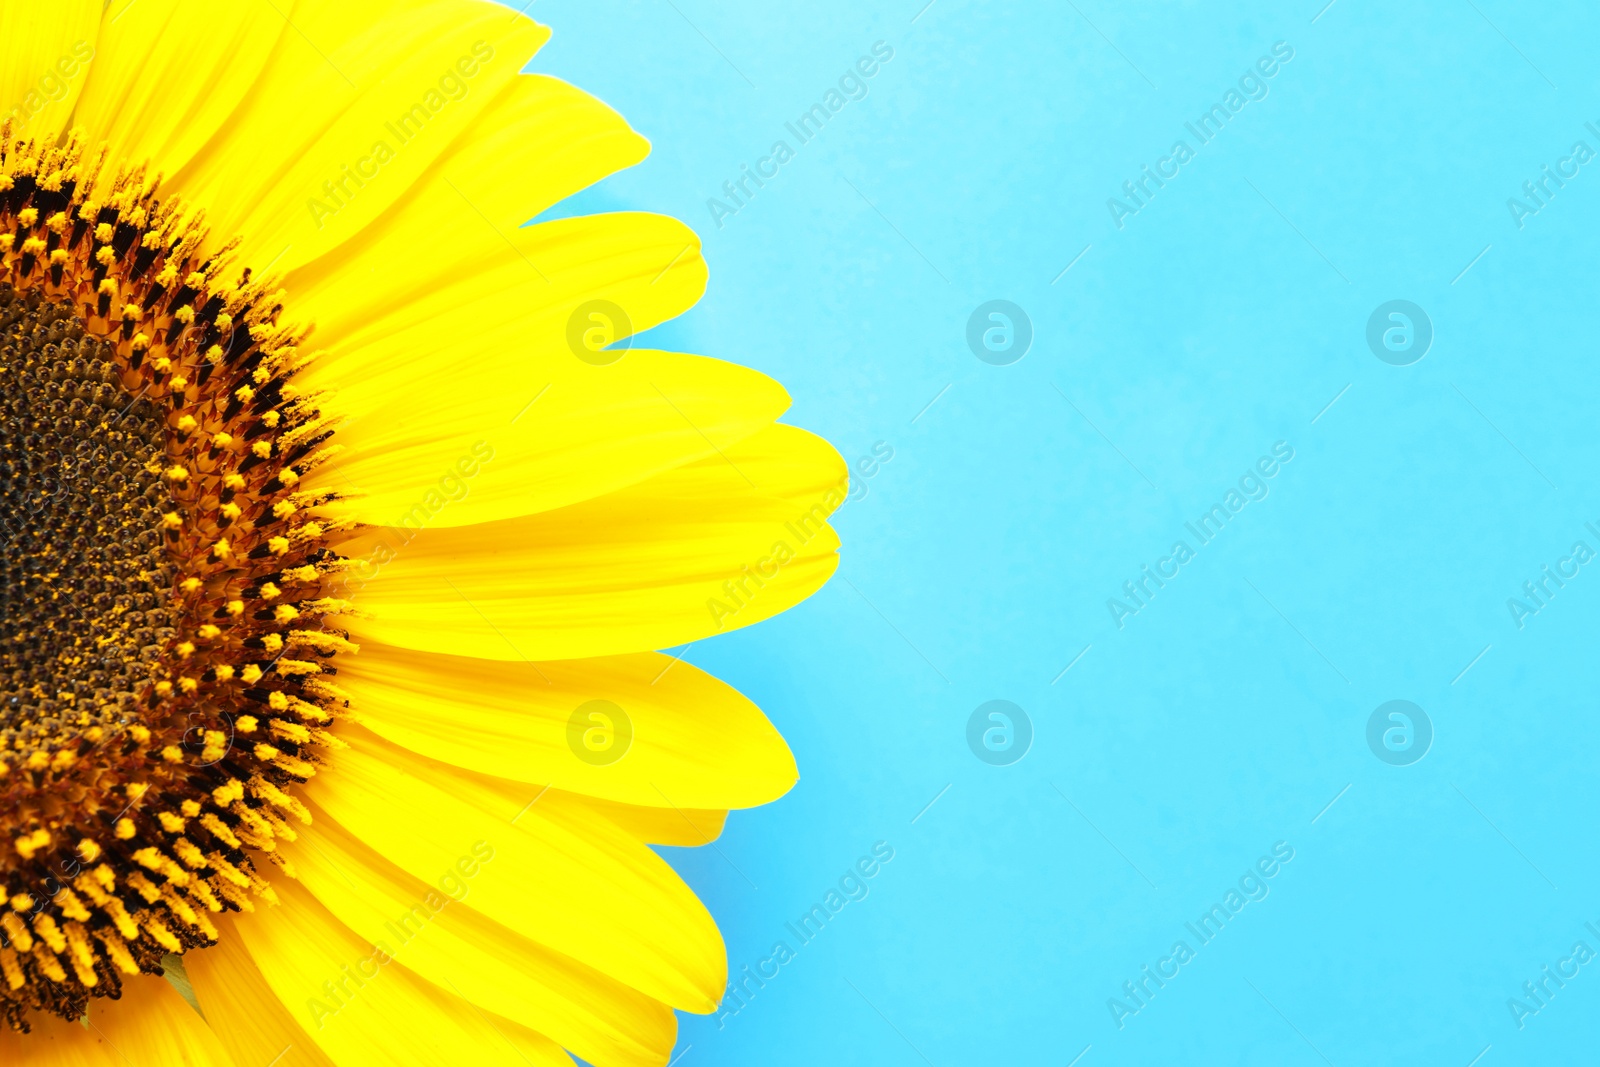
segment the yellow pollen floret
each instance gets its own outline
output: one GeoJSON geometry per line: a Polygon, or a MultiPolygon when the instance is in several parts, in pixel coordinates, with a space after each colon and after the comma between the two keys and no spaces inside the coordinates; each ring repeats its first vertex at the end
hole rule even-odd
{"type": "Polygon", "coordinates": [[[170,159],[126,160],[54,125],[24,132],[17,118],[0,134],[0,328],[7,342],[0,363],[0,487],[30,521],[6,533],[0,612],[22,629],[0,665],[0,817],[0,927],[0,1020],[19,1031],[43,1016],[91,1019],[96,997],[118,998],[129,977],[161,971],[164,954],[200,950],[221,937],[218,915],[276,901],[265,862],[293,877],[293,865],[281,854],[312,810],[293,795],[345,743],[326,729],[350,699],[332,683],[335,656],[356,651],[332,619],[349,608],[331,595],[351,566],[338,540],[361,527],[334,509],[345,495],[314,477],[341,446],[326,445],[342,414],[319,409],[331,390],[296,380],[313,353],[299,350],[317,324],[282,319],[290,296],[244,258],[248,237],[214,238],[203,223],[208,208],[159,193],[170,159]]]}
{"type": "Polygon", "coordinates": [[[21,952],[28,952],[33,946],[33,936],[15,912],[0,915],[0,926],[9,936],[16,949],[21,952]]]}
{"type": "MultiPolygon", "coordinates": [[[[37,851],[48,846],[51,842],[51,835],[45,829],[38,829],[34,833],[18,838],[14,843],[14,849],[26,860],[31,860],[37,851]]],[[[13,907],[17,899],[13,898],[13,907]]]]}

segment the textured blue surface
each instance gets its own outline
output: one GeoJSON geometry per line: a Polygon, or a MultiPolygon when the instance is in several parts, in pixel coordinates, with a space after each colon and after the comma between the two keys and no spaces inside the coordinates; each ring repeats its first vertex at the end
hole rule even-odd
{"type": "Polygon", "coordinates": [[[761,703],[794,747],[804,778],[782,802],[733,817],[717,847],[671,854],[721,922],[735,978],[786,943],[794,955],[719,1018],[684,1017],[678,1064],[717,1064],[1533,1064],[1593,1062],[1600,1015],[1600,960],[1582,966],[1574,943],[1600,951],[1595,655],[1600,566],[1572,556],[1575,541],[1600,551],[1593,247],[1600,216],[1600,159],[1580,165],[1573,144],[1600,152],[1599,12],[1591,5],[1468,0],[1431,4],[1108,3],[842,2],[799,5],[543,0],[530,12],[556,29],[533,68],[565,76],[618,107],[655,145],[651,158],[562,209],[648,208],[684,217],[702,233],[713,279],[703,303],[651,339],[759,367],[785,383],[796,401],[788,420],[827,436],[849,460],[893,449],[835,520],[845,544],[839,577],[794,612],[687,652],[761,703]],[[996,298],[1024,308],[1034,334],[1024,359],[1003,367],[976,359],[965,338],[973,309],[996,298]],[[1034,733],[1023,759],[995,767],[968,748],[968,718],[991,699],[1022,707],[1034,733]],[[1423,359],[1397,367],[1368,347],[1368,316],[1392,299],[1420,306],[1434,331],[1423,359]],[[1381,760],[1367,740],[1370,716],[1391,699],[1423,708],[1433,735],[1421,760],[1381,760]],[[881,840],[894,854],[808,944],[788,928],[881,840]],[[894,51],[806,144],[786,129],[878,42],[894,51]],[[732,215],[707,206],[781,139],[795,154],[732,215]],[[1205,144],[1187,127],[1233,89],[1240,106],[1205,144]],[[1177,173],[1134,202],[1121,189],[1147,166],[1177,173]],[[1177,572],[1150,597],[1123,594],[1147,565],[1177,572]],[[1578,572],[1533,600],[1522,589],[1548,566],[1578,572]],[[1522,188],[1547,166],[1577,173],[1530,200],[1522,188]],[[1189,528],[1216,503],[1228,516],[1207,544],[1189,528]],[[1206,942],[1189,928],[1216,903],[1228,919],[1206,942]]]}

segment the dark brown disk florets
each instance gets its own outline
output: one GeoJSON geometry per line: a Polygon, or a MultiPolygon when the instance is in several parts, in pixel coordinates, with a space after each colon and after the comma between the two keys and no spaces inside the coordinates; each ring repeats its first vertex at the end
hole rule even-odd
{"type": "Polygon", "coordinates": [[[281,300],[246,271],[228,268],[229,250],[207,251],[205,229],[136,169],[106,180],[102,158],[86,159],[77,137],[55,147],[16,138],[0,127],[0,1017],[21,1030],[34,1009],[79,1018],[92,995],[120,995],[120,974],[159,973],[163,956],[214,943],[213,913],[254,908],[253,895],[274,896],[257,868],[310,812],[291,793],[338,743],[325,728],[345,701],[329,679],[333,655],[351,649],[335,618],[349,606],[329,594],[345,562],[333,548],[345,532],[316,516],[330,495],[302,488],[301,478],[327,458],[330,426],[313,399],[292,389],[303,334],[279,323],[281,300]]]}

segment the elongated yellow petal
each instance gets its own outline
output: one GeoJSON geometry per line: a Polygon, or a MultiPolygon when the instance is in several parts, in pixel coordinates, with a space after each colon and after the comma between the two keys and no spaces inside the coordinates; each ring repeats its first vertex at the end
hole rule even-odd
{"type": "Polygon", "coordinates": [[[204,13],[182,20],[168,3],[141,13],[139,0],[120,3],[106,16],[107,36],[116,38],[115,60],[94,91],[83,117],[95,134],[110,137],[121,158],[147,158],[171,176],[171,189],[206,207],[218,233],[243,235],[246,260],[285,271],[336,246],[386,211],[498,94],[549,36],[547,29],[500,5],[478,0],[405,0],[380,7],[316,0],[267,4],[249,0],[205,0],[204,13]],[[199,105],[191,128],[180,130],[172,114],[175,100],[199,105]],[[213,87],[219,95],[215,105],[204,102],[213,87]],[[134,104],[130,115],[120,112],[124,99],[134,104]]]}
{"type": "Polygon", "coordinates": [[[508,660],[568,659],[671,647],[772,616],[811,594],[833,573],[838,540],[825,518],[844,500],[846,470],[831,446],[798,429],[776,425],[720,455],[683,466],[617,493],[545,514],[463,528],[371,531],[345,551],[370,563],[355,601],[373,616],[352,624],[365,637],[412,649],[508,660]]]}
{"type": "MultiPolygon", "coordinates": [[[[171,175],[188,163],[225,124],[278,53],[296,47],[291,26],[272,5],[246,0],[167,0],[158,4],[137,0],[116,0],[105,13],[97,55],[72,121],[96,140],[104,140],[115,163],[150,163],[153,169],[171,175]]],[[[293,13],[293,3],[279,8],[293,13]]]]}
{"type": "Polygon", "coordinates": [[[417,878],[435,885],[480,843],[494,850],[494,858],[471,885],[472,908],[554,951],[564,953],[656,999],[687,1010],[711,1011],[726,976],[722,941],[708,913],[671,868],[652,851],[602,817],[530,807],[514,824],[490,813],[420,775],[439,775],[424,759],[352,726],[343,733],[353,746],[340,754],[334,772],[318,777],[314,803],[349,832],[417,878]]]}
{"type": "Polygon", "coordinates": [[[512,932],[473,909],[473,893],[478,879],[494,876],[494,860],[467,852],[449,877],[425,882],[400,870],[328,817],[301,831],[301,840],[283,851],[295,864],[300,881],[343,923],[368,942],[386,944],[407,968],[445,988],[451,988],[483,1008],[547,1035],[590,1062],[625,1065],[660,1065],[669,1054],[676,1035],[675,1015],[665,1005],[512,932]]]}
{"type": "Polygon", "coordinates": [[[283,905],[236,918],[233,925],[270,988],[303,1029],[334,1062],[342,1064],[396,1063],[479,1064],[495,1067],[571,1067],[571,1062],[556,1044],[512,1022],[477,1008],[448,988],[441,988],[416,976],[397,958],[359,937],[332,916],[310,892],[290,878],[274,883],[283,905]]]}
{"type": "Polygon", "coordinates": [[[322,276],[296,275],[287,280],[297,308],[318,322],[317,343],[326,350],[304,376],[307,387],[333,389],[339,410],[351,417],[338,436],[348,453],[314,482],[353,496],[333,510],[371,523],[391,523],[423,504],[429,525],[451,526],[527,514],[587,499],[735,443],[773,421],[789,404],[780,386],[756,372],[700,357],[632,350],[601,366],[579,357],[604,339],[623,340],[688,310],[703,292],[707,273],[697,237],[677,220],[635,212],[556,220],[501,237],[457,197],[362,236],[363,255],[322,276]],[[449,507],[425,506],[447,476],[464,487],[449,507]],[[472,477],[459,479],[457,464],[465,460],[472,477]]]}
{"type": "Polygon", "coordinates": [[[20,1036],[7,1029],[0,1031],[0,1062],[28,1067],[207,1067],[222,1067],[232,1061],[209,1026],[163,977],[153,976],[124,977],[121,1000],[91,999],[88,1009],[89,1027],[53,1016],[34,1015],[32,1033],[20,1036]]]}
{"type": "MultiPolygon", "coordinates": [[[[631,128],[623,117],[602,102],[562,80],[544,75],[524,74],[512,79],[411,187],[380,226],[407,225],[399,216],[431,218],[445,205],[457,208],[464,200],[495,230],[511,232],[550,206],[609,175],[644,160],[650,143],[631,128]]],[[[318,263],[317,270],[355,268],[369,243],[363,241],[332,249],[318,263]]]]}
{"type": "Polygon", "coordinates": [[[729,811],[677,807],[651,807],[607,801],[587,795],[480,773],[439,764],[446,771],[445,788],[456,791],[461,798],[507,821],[519,819],[534,803],[568,821],[582,821],[598,814],[640,842],[696,848],[714,841],[723,833],[729,811]]]}
{"type": "Polygon", "coordinates": [[[101,0],[60,0],[47,4],[15,3],[0,4],[0,120],[10,116],[21,133],[46,134],[60,132],[84,88],[96,49],[102,8],[101,0]]]}
{"type": "Polygon", "coordinates": [[[328,507],[329,514],[379,525],[445,528],[537,513],[598,497],[691,461],[716,455],[768,426],[790,405],[780,385],[758,372],[716,359],[639,349],[611,368],[585,367],[577,378],[556,372],[544,377],[530,366],[504,366],[498,376],[463,365],[470,386],[437,381],[424,398],[375,409],[346,426],[350,450],[307,483],[353,495],[328,507]]]}
{"type": "Polygon", "coordinates": [[[683,847],[698,847],[715,841],[723,832],[729,812],[724,810],[712,810],[676,807],[667,808],[627,805],[552,789],[538,803],[560,807],[575,806],[602,815],[642,842],[683,847]]]}
{"type": "Polygon", "coordinates": [[[508,821],[516,820],[535,804],[569,822],[586,820],[599,815],[642,843],[695,847],[713,842],[722,834],[729,812],[679,807],[645,807],[602,800],[595,797],[439,764],[448,777],[436,780],[468,802],[508,821]]]}
{"type": "Polygon", "coordinates": [[[780,735],[753,704],[735,690],[694,667],[658,653],[533,664],[418,653],[371,642],[341,670],[340,682],[353,695],[360,719],[378,734],[430,757],[500,777],[536,783],[634,805],[715,809],[752,807],[780,797],[798,778],[793,758],[780,735]]]}
{"type": "Polygon", "coordinates": [[[226,928],[215,946],[185,955],[185,963],[197,1000],[207,1018],[220,1021],[215,1033],[236,1064],[272,1064],[276,1067],[334,1067],[334,1063],[299,1025],[262,976],[239,937],[232,934],[231,923],[224,919],[220,924],[226,928]]]}

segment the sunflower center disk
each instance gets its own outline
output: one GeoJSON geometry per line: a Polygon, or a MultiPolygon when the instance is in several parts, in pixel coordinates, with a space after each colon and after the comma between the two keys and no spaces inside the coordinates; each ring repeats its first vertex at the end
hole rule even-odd
{"type": "Polygon", "coordinates": [[[177,508],[160,477],[165,443],[163,415],[151,401],[125,394],[110,345],[86,335],[68,306],[43,301],[36,292],[21,300],[8,285],[0,288],[0,427],[0,627],[0,734],[6,751],[22,751],[76,743],[88,726],[104,729],[124,717],[145,683],[138,652],[174,636],[170,604],[171,572],[163,545],[161,515],[177,508]]]}
{"type": "Polygon", "coordinates": [[[345,700],[329,679],[334,655],[353,648],[335,625],[347,603],[330,595],[346,562],[334,548],[345,532],[314,517],[329,495],[301,488],[301,478],[329,456],[330,422],[291,383],[303,334],[278,322],[282,301],[244,270],[230,270],[228,250],[206,253],[204,229],[135,169],[107,178],[74,137],[58,148],[10,138],[0,129],[0,612],[0,1018],[22,1031],[35,1010],[77,1019],[93,995],[118,996],[122,974],[160,973],[163,956],[213,944],[219,932],[210,916],[274,897],[258,868],[310,813],[292,793],[340,743],[325,729],[345,700]]]}

